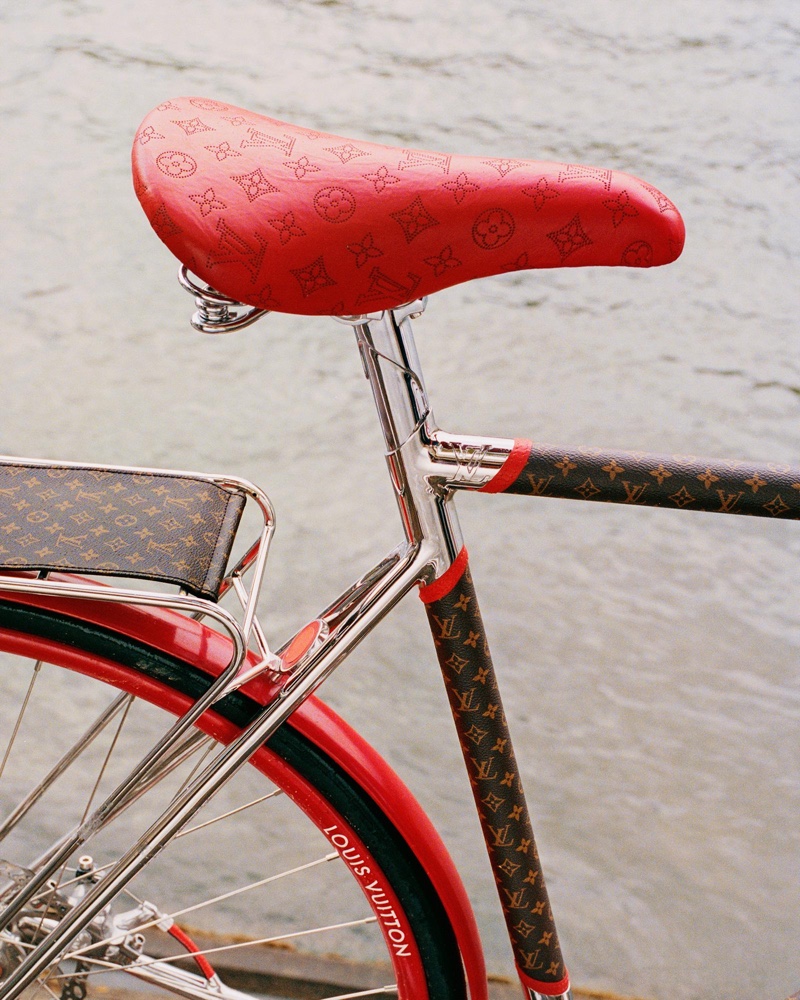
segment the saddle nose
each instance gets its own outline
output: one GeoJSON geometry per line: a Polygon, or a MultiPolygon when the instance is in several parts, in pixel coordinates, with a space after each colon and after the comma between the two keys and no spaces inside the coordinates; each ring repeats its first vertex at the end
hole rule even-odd
{"type": "Polygon", "coordinates": [[[669,263],[682,252],[684,223],[672,202],[653,186],[622,172],[589,166],[497,157],[464,156],[388,146],[317,132],[204,98],[178,98],[161,104],[145,118],[134,140],[133,169],[136,192],[155,231],[179,260],[216,289],[241,302],[270,310],[312,315],[352,315],[389,308],[465,281],[513,270],[596,265],[646,267],[669,263]]]}

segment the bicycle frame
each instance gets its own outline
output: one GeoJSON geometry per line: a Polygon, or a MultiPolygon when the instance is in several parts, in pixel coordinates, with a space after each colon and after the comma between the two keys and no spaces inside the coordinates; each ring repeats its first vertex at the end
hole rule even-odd
{"type": "MultiPolygon", "coordinates": [[[[516,440],[447,435],[437,428],[428,400],[410,323],[426,306],[423,299],[397,309],[340,319],[352,326],[385,438],[387,463],[406,540],[325,609],[313,624],[314,641],[289,660],[293,639],[278,652],[286,667],[269,675],[274,691],[265,708],[242,734],[219,753],[44,942],[9,976],[4,997],[14,1000],[59,953],[76,930],[92,918],[176,834],[181,827],[309,697],[352,650],[411,588],[420,585],[500,896],[521,981],[530,999],[570,997],[569,979],[561,954],[538,858],[531,823],[485,635],[453,499],[456,489],[562,495],[535,472],[543,451],[516,440]]],[[[708,509],[775,516],[800,515],[800,491],[785,470],[725,463],[692,465],[683,460],[635,457],[659,486],[680,470],[696,479],[707,478],[707,489],[720,498],[708,509]],[[729,475],[756,477],[749,491],[755,496],[768,486],[786,495],[749,504],[745,489],[730,493],[729,475]]],[[[585,454],[590,471],[612,467],[611,490],[574,483],[568,475],[583,468],[566,455],[559,473],[579,498],[664,506],[663,491],[655,497],[620,478],[631,456],[621,453],[585,454]]],[[[58,585],[12,583],[2,588],[48,601],[59,600],[58,585]]],[[[91,587],[80,593],[62,586],[61,598],[78,598],[90,605],[99,592],[91,587]]],[[[236,684],[245,683],[271,667],[263,662],[237,674],[236,684]]],[[[32,890],[24,890],[8,904],[6,915],[22,905],[32,890]]],[[[113,793],[86,823],[89,829],[119,793],[113,793]]],[[[671,498],[674,506],[685,506],[686,483],[671,498]]],[[[53,872],[54,861],[37,873],[36,886],[53,872]]],[[[477,965],[466,960],[473,985],[477,965]]]]}
{"type": "Polygon", "coordinates": [[[495,475],[502,468],[514,448],[514,442],[485,438],[471,438],[469,443],[439,434],[427,396],[410,323],[425,307],[424,299],[393,311],[351,319],[366,375],[370,382],[385,440],[387,462],[408,544],[429,552],[421,595],[428,611],[429,620],[498,890],[521,982],[531,1000],[547,996],[565,999],[572,996],[543,879],[535,864],[538,857],[530,818],[474,589],[467,570],[467,555],[452,499],[455,487],[474,486],[478,468],[495,475]],[[511,822],[498,827],[496,802],[510,809],[511,822]],[[457,621],[458,612],[467,612],[463,623],[457,621]]]}
{"type": "MultiPolygon", "coordinates": [[[[462,464],[456,463],[456,477],[452,476],[451,462],[438,460],[433,447],[435,428],[409,321],[425,308],[422,300],[400,309],[344,320],[353,325],[366,376],[370,382],[386,444],[386,456],[406,538],[405,545],[394,551],[320,614],[317,635],[321,638],[292,664],[267,707],[242,735],[220,753],[127,852],[38,949],[21,964],[6,982],[6,997],[13,1000],[55,959],[77,929],[92,919],[129,880],[176,834],[183,824],[247,761],[255,750],[298,708],[367,633],[414,585],[421,584],[436,597],[451,567],[464,565],[463,541],[451,497],[462,464]]],[[[554,975],[552,958],[547,979],[535,980],[520,973],[532,999],[542,995],[568,997],[568,978],[559,962],[560,975],[554,975]]],[[[89,830],[120,797],[114,792],[85,824],[89,830]]],[[[64,850],[37,872],[36,886],[52,875],[64,850]]],[[[496,455],[497,468],[505,461],[507,448],[485,443],[482,454],[496,455]]],[[[34,890],[26,888],[7,904],[6,916],[14,913],[34,890]]],[[[488,821],[480,814],[488,845],[491,834],[488,821]]],[[[518,965],[532,961],[518,948],[518,965]]],[[[519,801],[524,817],[528,817],[523,797],[519,801]]],[[[171,740],[161,751],[172,748],[171,740]]]]}

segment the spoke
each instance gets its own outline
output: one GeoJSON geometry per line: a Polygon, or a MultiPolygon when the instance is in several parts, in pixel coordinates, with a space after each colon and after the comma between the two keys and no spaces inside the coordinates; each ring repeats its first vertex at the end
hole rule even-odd
{"type": "MultiPolygon", "coordinates": [[[[190,957],[194,958],[238,950],[243,948],[276,943],[331,931],[346,929],[376,923],[378,919],[375,915],[364,918],[316,927],[284,934],[266,937],[250,941],[238,942],[192,952],[190,957]]],[[[163,959],[150,959],[140,964],[144,966],[161,962],[168,964],[185,959],[185,954],[163,959]]]]}
{"type": "MultiPolygon", "coordinates": [[[[179,917],[252,890],[285,877],[305,871],[339,858],[338,853],[333,852],[315,860],[236,889],[177,911],[171,914],[160,914],[152,919],[127,930],[128,934],[140,933],[162,923],[166,920],[174,921],[179,917]]],[[[86,955],[98,948],[112,943],[116,937],[105,939],[69,953],[69,958],[75,958],[86,955]]]]}
{"type": "MultiPolygon", "coordinates": [[[[84,810],[83,816],[79,825],[83,824],[88,814],[95,796],[124,726],[133,700],[132,696],[126,700],[117,729],[113,737],[84,810]]],[[[53,882],[46,902],[43,908],[36,937],[40,933],[47,913],[54,897],[60,889],[69,861],[65,861],[60,870],[58,876],[53,882]]]]}
{"type": "Polygon", "coordinates": [[[86,731],[61,758],[51,770],[17,806],[0,825],[0,841],[25,816],[41,797],[102,732],[124,705],[133,699],[132,695],[123,693],[117,696],[86,731]]]}
{"type": "MultiPolygon", "coordinates": [[[[156,964],[142,970],[140,958],[125,966],[99,959],[87,958],[83,964],[96,966],[99,968],[82,972],[83,978],[112,974],[119,974],[123,973],[159,987],[173,995],[202,1000],[254,1000],[252,994],[245,994],[226,986],[217,979],[210,981],[181,969],[171,966],[164,968],[156,964]]],[[[68,974],[60,974],[53,978],[64,979],[68,978],[68,974]]]]}
{"type": "MultiPolygon", "coordinates": [[[[37,1000],[44,988],[50,996],[57,998],[55,1000],[61,1000],[47,984],[47,980],[61,977],[48,975],[39,979],[35,985],[35,992],[26,995],[25,1000],[37,1000]]],[[[24,950],[31,951],[35,949],[35,945],[27,942],[17,941],[13,941],[15,946],[24,950]]],[[[0,935],[1,939],[5,935],[0,935]]]]}
{"type": "Polygon", "coordinates": [[[32,943],[11,939],[5,930],[0,936],[0,940],[11,941],[13,945],[21,950],[25,950],[32,951],[36,946],[32,943]]]}
{"type": "Polygon", "coordinates": [[[180,910],[171,915],[172,920],[205,907],[255,889],[265,885],[338,859],[338,853],[333,852],[300,866],[293,868],[231,891],[208,900],[180,910]]]}
{"type": "MultiPolygon", "coordinates": [[[[170,974],[172,985],[161,981],[154,974],[166,963],[164,959],[153,960],[149,962],[139,961],[127,967],[87,956],[85,963],[100,967],[83,973],[86,978],[111,973],[125,973],[160,985],[170,991],[183,993],[188,988],[185,984],[182,990],[180,983],[175,981],[174,977],[191,976],[188,989],[194,986],[193,996],[198,996],[202,992],[212,998],[224,998],[229,996],[244,997],[239,991],[233,990],[221,983],[209,984],[207,980],[202,980],[170,965],[170,974]],[[148,974],[147,969],[152,969],[154,973],[148,974]]],[[[364,998],[379,996],[397,996],[398,990],[396,983],[379,987],[375,987],[326,998],[326,1000],[360,1000],[364,998]]],[[[70,974],[63,973],[50,977],[53,979],[68,979],[70,974]]],[[[189,955],[175,956],[185,960],[189,955]]]]}
{"type": "Polygon", "coordinates": [[[180,832],[175,836],[175,840],[205,828],[244,811],[249,808],[275,797],[283,793],[282,789],[275,789],[273,791],[236,808],[209,820],[180,832]]]}
{"type": "MultiPolygon", "coordinates": [[[[102,974],[107,974],[115,972],[122,972],[126,971],[125,967],[118,964],[102,959],[90,956],[86,956],[81,959],[84,964],[97,966],[99,968],[83,972],[82,975],[86,977],[92,977],[102,974]]],[[[59,972],[47,977],[50,981],[62,980],[71,978],[76,974],[74,972],[59,972]]],[[[72,957],[68,955],[61,960],[68,960],[72,957]]],[[[181,955],[180,958],[186,958],[186,955],[181,955]]]]}
{"type": "MultiPolygon", "coordinates": [[[[293,932],[223,945],[163,958],[150,958],[137,962],[136,967],[142,969],[154,965],[165,965],[180,961],[238,950],[244,948],[277,943],[317,934],[377,923],[378,917],[373,916],[321,926],[293,932]]],[[[73,960],[80,955],[83,961],[103,964],[101,960],[94,959],[88,955],[84,957],[84,953],[100,946],[104,942],[98,942],[86,948],[65,954],[61,960],[73,960]]],[[[70,978],[67,972],[50,978],[57,979],[70,978]]],[[[125,971],[124,967],[113,966],[116,970],[125,971]]],[[[85,975],[97,974],[90,972],[85,975]]]]}
{"type": "MultiPolygon", "coordinates": [[[[174,748],[166,754],[162,762],[154,768],[149,777],[144,778],[132,787],[128,795],[122,799],[116,808],[108,814],[104,826],[115,820],[125,810],[197,752],[204,744],[209,743],[201,758],[201,762],[205,759],[215,744],[204,734],[196,730],[189,732],[177,742],[174,748]]],[[[188,782],[184,781],[181,788],[188,782]]]]}
{"type": "Polygon", "coordinates": [[[19,731],[26,710],[35,684],[44,661],[39,660],[35,663],[29,685],[8,744],[3,757],[2,763],[0,763],[0,778],[3,773],[19,731]]]}
{"type": "Polygon", "coordinates": [[[127,896],[134,900],[138,905],[143,906],[145,901],[133,893],[127,885],[122,891],[127,896]]]}
{"type": "MultiPolygon", "coordinates": [[[[153,787],[190,757],[207,738],[199,731],[189,731],[174,747],[148,777],[133,785],[127,795],[121,798],[116,808],[108,813],[102,825],[95,833],[105,828],[114,821],[129,807],[137,801],[153,787]]],[[[33,871],[37,871],[49,862],[58,851],[71,834],[67,833],[34,861],[29,866],[33,871]]],[[[106,864],[106,868],[113,867],[106,864]]]]}
{"type": "MultiPolygon", "coordinates": [[[[128,795],[121,799],[117,807],[106,816],[105,826],[117,819],[119,815],[198,751],[205,743],[209,744],[201,758],[201,762],[205,759],[214,745],[212,741],[202,733],[196,730],[189,732],[176,743],[175,747],[166,754],[162,762],[156,766],[148,777],[144,778],[132,787],[128,795]]],[[[184,781],[181,788],[188,783],[184,781]]]]}
{"type": "Polygon", "coordinates": [[[366,997],[384,995],[397,995],[398,989],[396,985],[389,985],[354,993],[342,994],[328,999],[330,1000],[355,1000],[366,997]]]}
{"type": "Polygon", "coordinates": [[[103,776],[115,749],[128,715],[133,700],[131,697],[126,704],[115,733],[107,752],[88,800],[82,817],[79,825],[83,825],[88,815],[103,776]]]}
{"type": "MultiPolygon", "coordinates": [[[[62,890],[75,884],[83,880],[86,876],[83,874],[67,880],[60,883],[59,888],[62,890]]],[[[113,866],[116,863],[112,861],[102,866],[98,866],[92,869],[92,874],[99,874],[113,866]]],[[[32,898],[32,902],[37,902],[44,898],[51,893],[51,886],[45,892],[39,893],[32,898]]]]}
{"type": "Polygon", "coordinates": [[[197,733],[200,738],[197,742],[197,746],[193,750],[200,747],[205,742],[206,747],[189,774],[176,791],[175,796],[179,795],[183,790],[189,784],[205,762],[208,757],[212,752],[215,746],[214,741],[209,737],[203,734],[197,733]]]}
{"type": "Polygon", "coordinates": [[[48,985],[46,981],[42,980],[38,983],[36,992],[29,1000],[37,1000],[43,989],[52,997],[56,1000],[59,1000],[59,996],[48,985]]]}
{"type": "MultiPolygon", "coordinates": [[[[99,967],[83,973],[86,978],[111,973],[124,973],[135,976],[142,974],[142,979],[148,980],[146,969],[151,968],[155,971],[167,961],[163,959],[137,962],[128,967],[98,959],[87,957],[84,962],[99,967]]],[[[377,996],[397,996],[398,990],[396,983],[326,998],[326,1000],[356,1000],[377,996]]],[[[227,996],[227,992],[220,994],[219,985],[209,986],[207,980],[202,980],[203,990],[211,997],[227,996]]],[[[70,973],[60,973],[49,978],[53,980],[69,979],[70,973]]],[[[171,967],[171,975],[186,975],[185,971],[171,967]]],[[[187,954],[175,957],[169,961],[191,957],[187,954]]],[[[237,997],[244,995],[236,991],[230,991],[237,997]]],[[[223,991],[228,991],[228,987],[221,984],[223,991]]],[[[191,982],[199,981],[193,976],[191,982]]]]}
{"type": "Polygon", "coordinates": [[[39,938],[48,912],[57,893],[67,867],[66,861],[60,870],[56,879],[49,883],[49,891],[45,902],[42,907],[42,911],[34,938],[35,939],[39,938]]]}

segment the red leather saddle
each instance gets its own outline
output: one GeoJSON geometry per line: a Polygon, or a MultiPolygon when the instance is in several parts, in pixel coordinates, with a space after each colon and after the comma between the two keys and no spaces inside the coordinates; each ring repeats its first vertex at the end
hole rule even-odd
{"type": "Polygon", "coordinates": [[[388,308],[464,281],[518,269],[597,265],[652,266],[672,262],[682,251],[685,227],[675,206],[657,189],[627,174],[595,167],[504,158],[462,156],[397,148],[315,132],[208,99],[180,98],[163,103],[146,117],[135,138],[132,160],[136,192],[155,231],[173,253],[199,277],[232,298],[264,309],[303,314],[353,315],[388,308]]]}

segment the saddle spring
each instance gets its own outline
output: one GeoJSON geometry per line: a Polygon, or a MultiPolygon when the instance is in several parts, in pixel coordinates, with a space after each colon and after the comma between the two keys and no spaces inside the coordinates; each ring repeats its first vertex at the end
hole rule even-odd
{"type": "Polygon", "coordinates": [[[191,318],[191,326],[200,332],[211,334],[222,334],[236,331],[252,324],[269,311],[264,309],[248,306],[217,291],[205,282],[200,282],[188,269],[185,265],[181,265],[178,272],[178,280],[182,287],[194,296],[197,309],[191,318]]]}

